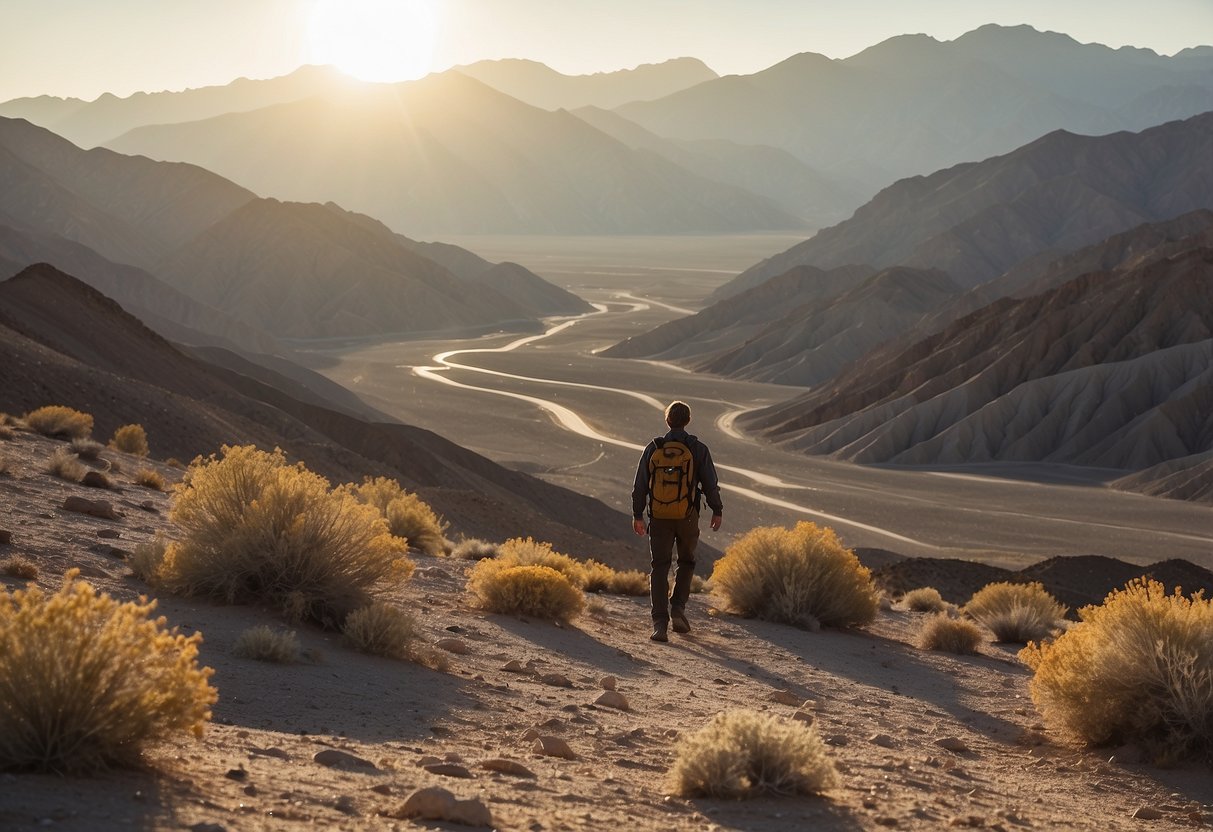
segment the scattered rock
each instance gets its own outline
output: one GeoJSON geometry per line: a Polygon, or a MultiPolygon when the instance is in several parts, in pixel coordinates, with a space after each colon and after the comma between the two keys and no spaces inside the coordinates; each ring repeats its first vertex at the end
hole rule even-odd
{"type": "Polygon", "coordinates": [[[441,758],[431,755],[425,755],[416,762],[417,767],[424,767],[437,764],[443,762],[441,758]]]}
{"type": "Polygon", "coordinates": [[[376,766],[370,761],[346,752],[335,749],[325,749],[316,753],[312,758],[314,762],[327,767],[350,768],[364,768],[374,770],[376,766]]]}
{"type": "Polygon", "coordinates": [[[226,832],[226,827],[218,823],[209,823],[201,822],[192,825],[188,828],[193,832],[226,832]]]}
{"type": "Polygon", "coordinates": [[[478,799],[459,800],[448,790],[437,787],[418,789],[409,796],[399,810],[391,815],[400,818],[419,818],[427,820],[440,820],[462,825],[478,827],[491,827],[493,823],[491,813],[488,807],[478,799]]]}
{"type": "Polygon", "coordinates": [[[541,675],[539,681],[550,686],[565,687],[572,687],[573,683],[568,677],[563,674],[554,672],[541,675]]]}
{"type": "Polygon", "coordinates": [[[532,749],[535,753],[569,759],[576,759],[577,757],[567,742],[560,738],[548,735],[539,735],[535,740],[532,749]]]}
{"type": "Polygon", "coordinates": [[[801,721],[811,726],[815,721],[815,716],[812,712],[802,709],[792,713],[792,719],[794,720],[801,721]]]}
{"type": "Polygon", "coordinates": [[[520,763],[512,760],[501,758],[494,758],[483,761],[480,766],[488,770],[525,778],[535,778],[536,776],[530,769],[520,763]]]}
{"type": "Polygon", "coordinates": [[[156,514],[160,513],[158,508],[150,501],[145,501],[138,504],[139,508],[144,511],[156,514]]]}
{"type": "Polygon", "coordinates": [[[527,672],[523,665],[517,660],[511,660],[501,667],[502,671],[513,673],[523,673],[527,672]]]}
{"type": "Polygon", "coordinates": [[[393,789],[391,785],[385,783],[375,785],[369,788],[371,791],[381,795],[390,795],[393,793],[393,789]]]}
{"type": "Polygon", "coordinates": [[[460,639],[454,638],[444,638],[435,643],[436,647],[451,653],[461,655],[467,654],[468,650],[466,643],[460,639]]]}
{"type": "Polygon", "coordinates": [[[469,779],[473,777],[472,773],[465,767],[456,763],[444,762],[426,765],[422,768],[428,772],[436,775],[469,779]]]}
{"type": "Polygon", "coordinates": [[[98,530],[97,537],[105,539],[117,539],[121,538],[121,534],[118,530],[106,528],[98,530]]]}
{"type": "Polygon", "coordinates": [[[1136,819],[1153,820],[1164,818],[1164,813],[1158,809],[1150,806],[1143,805],[1136,810],[1131,816],[1136,819]]]}
{"type": "Polygon", "coordinates": [[[595,701],[596,704],[624,711],[629,711],[630,707],[628,702],[624,695],[614,690],[607,689],[595,701]]]}
{"type": "Polygon", "coordinates": [[[70,496],[65,499],[63,506],[63,510],[79,513],[110,520],[119,519],[121,516],[108,501],[99,500],[95,501],[76,496],[70,496]]]}
{"type": "Polygon", "coordinates": [[[889,734],[876,734],[868,738],[869,743],[885,748],[894,748],[896,744],[895,740],[889,734]]]}
{"type": "Polygon", "coordinates": [[[282,749],[278,747],[271,747],[262,749],[253,747],[249,749],[249,753],[257,755],[271,757],[283,760],[289,760],[290,756],[282,749]]]}
{"type": "Polygon", "coordinates": [[[838,733],[840,734],[834,734],[826,738],[825,741],[829,745],[841,747],[849,744],[849,738],[844,734],[838,733]]]}
{"type": "Polygon", "coordinates": [[[241,781],[247,779],[248,773],[242,766],[241,768],[232,769],[226,772],[225,777],[232,780],[241,781]]]}
{"type": "Polygon", "coordinates": [[[889,816],[879,816],[874,819],[874,821],[877,825],[887,827],[895,827],[899,826],[899,822],[897,818],[889,816]]]}
{"type": "Polygon", "coordinates": [[[946,750],[956,753],[963,753],[971,750],[964,741],[957,737],[950,736],[935,740],[935,744],[946,750]]]}
{"type": "Polygon", "coordinates": [[[805,702],[804,698],[784,689],[783,691],[776,691],[770,694],[769,699],[775,703],[797,707],[802,706],[805,702]]]}
{"type": "Polygon", "coordinates": [[[91,470],[86,472],[80,481],[80,484],[92,488],[109,489],[112,485],[108,477],[100,471],[91,470]]]}
{"type": "Polygon", "coordinates": [[[0,530],[0,545],[7,545],[11,544],[12,538],[12,532],[7,530],[0,530]]]}
{"type": "Polygon", "coordinates": [[[617,688],[617,679],[614,675],[603,676],[599,683],[600,687],[604,690],[611,691],[615,691],[617,688]]]}
{"type": "Polygon", "coordinates": [[[986,818],[978,815],[970,815],[966,816],[957,816],[952,818],[949,822],[949,826],[954,827],[983,828],[986,826],[986,818]]]}
{"type": "Polygon", "coordinates": [[[342,795],[335,800],[333,804],[334,808],[343,813],[349,815],[358,814],[353,797],[348,795],[342,795]]]}
{"type": "Polygon", "coordinates": [[[531,728],[523,733],[522,738],[525,741],[531,741],[539,738],[540,734],[536,728],[531,728]]]}

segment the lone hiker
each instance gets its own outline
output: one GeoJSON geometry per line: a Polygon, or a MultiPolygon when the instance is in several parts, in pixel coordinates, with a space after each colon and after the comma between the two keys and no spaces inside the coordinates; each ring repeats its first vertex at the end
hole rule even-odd
{"type": "Polygon", "coordinates": [[[689,405],[676,400],[665,409],[665,420],[670,431],[646,445],[640,458],[632,494],[634,532],[642,536],[646,534],[644,515],[647,507],[651,557],[650,590],[654,628],[651,640],[668,642],[667,627],[672,618],[675,633],[691,632],[685,609],[690,593],[695,563],[694,555],[699,536],[699,515],[702,499],[713,510],[709,527],[714,531],[721,527],[722,505],[717,475],[708,447],[685,430],[691,417],[689,405]],[[672,597],[669,586],[669,573],[675,543],[678,551],[677,567],[672,597]]]}

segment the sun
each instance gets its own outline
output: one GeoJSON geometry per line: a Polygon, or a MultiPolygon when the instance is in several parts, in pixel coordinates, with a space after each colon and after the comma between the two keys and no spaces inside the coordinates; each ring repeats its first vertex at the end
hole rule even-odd
{"type": "Polygon", "coordinates": [[[316,0],[308,26],[309,61],[313,63],[332,65],[348,74],[365,81],[390,82],[420,78],[431,70],[438,24],[432,2],[425,0],[316,0]]]}

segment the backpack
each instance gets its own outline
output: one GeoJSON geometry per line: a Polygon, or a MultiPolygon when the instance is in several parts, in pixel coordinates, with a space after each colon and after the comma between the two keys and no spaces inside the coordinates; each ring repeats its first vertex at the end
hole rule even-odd
{"type": "Polygon", "coordinates": [[[651,518],[681,520],[689,515],[693,503],[694,469],[694,460],[692,452],[688,445],[678,441],[657,438],[653,442],[657,445],[648,460],[649,480],[649,510],[651,518]]]}

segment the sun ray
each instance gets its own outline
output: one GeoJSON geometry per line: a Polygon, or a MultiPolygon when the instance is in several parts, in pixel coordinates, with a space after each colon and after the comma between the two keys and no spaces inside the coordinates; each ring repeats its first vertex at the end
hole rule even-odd
{"type": "Polygon", "coordinates": [[[312,11],[308,28],[309,60],[314,63],[333,65],[347,74],[366,81],[391,82],[418,78],[430,72],[437,32],[437,17],[433,3],[426,0],[317,0],[312,11]]]}

